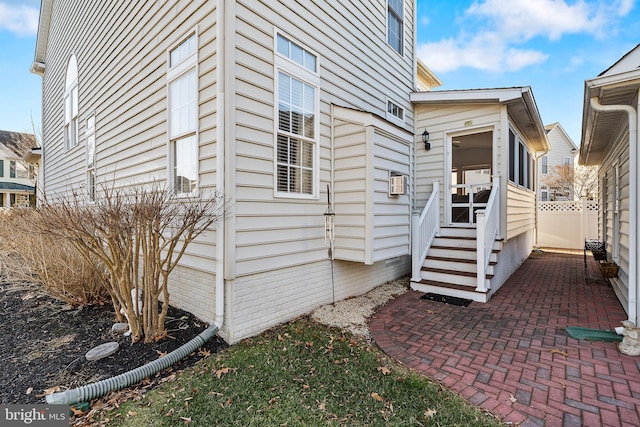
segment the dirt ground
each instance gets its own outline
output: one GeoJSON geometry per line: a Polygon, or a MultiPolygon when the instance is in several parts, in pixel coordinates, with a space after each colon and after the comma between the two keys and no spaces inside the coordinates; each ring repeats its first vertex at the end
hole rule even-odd
{"type": "MultiPolygon", "coordinates": [[[[170,308],[166,324],[169,337],[152,344],[139,343],[131,344],[131,338],[110,330],[116,318],[111,305],[72,308],[42,292],[37,285],[26,283],[0,283],[0,329],[2,336],[0,343],[0,403],[45,403],[45,394],[58,389],[62,391],[114,376],[145,364],[179,347],[205,329],[207,325],[186,312],[170,308]],[[86,361],[85,353],[98,345],[116,340],[121,348],[113,355],[97,361],[86,361]]],[[[180,363],[168,369],[146,383],[145,387],[151,387],[165,377],[226,346],[223,340],[216,336],[202,348],[180,363]]]]}

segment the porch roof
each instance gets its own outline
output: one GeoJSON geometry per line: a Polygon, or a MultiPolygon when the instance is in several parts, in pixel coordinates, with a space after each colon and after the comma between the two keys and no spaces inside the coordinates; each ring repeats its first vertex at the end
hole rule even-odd
{"type": "Polygon", "coordinates": [[[509,115],[518,128],[530,142],[536,151],[548,151],[550,147],[546,134],[544,125],[541,118],[530,86],[521,87],[480,89],[450,90],[443,90],[411,93],[411,101],[416,104],[426,104],[489,103],[499,103],[506,106],[509,115]]]}

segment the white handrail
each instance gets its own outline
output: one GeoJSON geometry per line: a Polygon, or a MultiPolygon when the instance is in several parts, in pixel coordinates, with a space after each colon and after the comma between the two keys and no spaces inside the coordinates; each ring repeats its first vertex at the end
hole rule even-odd
{"type": "Polygon", "coordinates": [[[412,216],[412,281],[417,282],[421,280],[420,272],[423,264],[433,240],[440,232],[440,189],[438,181],[433,181],[433,190],[421,214],[415,213],[412,216]]]}
{"type": "Polygon", "coordinates": [[[480,292],[486,292],[488,289],[486,282],[486,272],[488,268],[489,262],[495,239],[498,234],[499,227],[500,211],[499,195],[500,189],[500,182],[497,176],[494,181],[490,196],[484,210],[476,211],[477,219],[477,285],[476,290],[480,292]]]}

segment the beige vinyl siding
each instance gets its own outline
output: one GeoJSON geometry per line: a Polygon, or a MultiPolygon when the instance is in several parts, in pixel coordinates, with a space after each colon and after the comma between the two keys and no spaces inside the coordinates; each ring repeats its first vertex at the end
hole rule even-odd
{"type": "MultiPolygon", "coordinates": [[[[86,145],[85,130],[87,117],[96,114],[96,167],[99,193],[101,183],[118,187],[157,181],[166,183],[168,170],[167,103],[167,51],[197,27],[198,31],[198,107],[200,188],[206,193],[215,189],[216,175],[217,69],[216,2],[183,2],[175,0],[162,3],[139,1],[94,4],[76,0],[54,1],[51,22],[51,27],[45,60],[46,70],[43,79],[43,129],[45,145],[45,190],[53,195],[84,186],[86,181],[86,145]],[[67,62],[73,52],[78,58],[79,124],[79,144],[66,153],[63,147],[63,112],[62,95],[67,62]]],[[[180,271],[171,282],[171,293],[177,295],[172,303],[210,321],[213,317],[216,227],[213,227],[191,244],[181,261],[180,271]],[[190,306],[189,301],[202,299],[206,295],[207,304],[190,306]]]]}
{"type": "Polygon", "coordinates": [[[367,238],[366,198],[364,196],[367,189],[367,141],[366,129],[360,124],[350,122],[336,118],[334,129],[335,146],[334,151],[334,197],[336,217],[335,222],[335,231],[336,239],[334,251],[336,259],[365,262],[366,257],[365,250],[367,238]]]}
{"type": "Polygon", "coordinates": [[[374,158],[373,183],[373,210],[368,221],[371,225],[372,232],[372,253],[370,263],[404,255],[410,255],[410,236],[411,208],[409,178],[410,174],[410,151],[409,142],[377,128],[373,136],[373,154],[374,158]],[[389,171],[404,175],[407,182],[405,195],[389,196],[389,171]]]}
{"type": "Polygon", "coordinates": [[[630,165],[629,160],[628,131],[625,126],[624,132],[619,131],[614,137],[615,142],[599,170],[600,184],[606,178],[606,189],[600,191],[600,207],[601,229],[604,233],[603,237],[608,258],[619,265],[618,277],[610,279],[613,288],[626,311],[629,306],[629,247],[630,243],[629,236],[629,216],[638,214],[629,210],[629,169],[630,165]],[[616,205],[616,187],[619,183],[618,194],[618,214],[615,213],[616,205]],[[617,164],[619,176],[617,184],[615,178],[615,170],[617,164]],[[613,224],[618,220],[618,225],[613,224]]]}
{"type": "MultiPolygon", "coordinates": [[[[215,172],[215,107],[216,103],[215,82],[215,10],[212,3],[196,3],[168,2],[160,7],[156,2],[127,2],[125,7],[96,7],[80,2],[55,3],[52,20],[54,26],[60,22],[56,17],[61,11],[76,10],[78,14],[73,30],[58,41],[52,30],[47,55],[47,69],[64,71],[66,59],[72,51],[77,54],[79,67],[80,144],[65,154],[62,150],[61,120],[61,104],[56,106],[56,96],[45,91],[45,97],[50,100],[51,114],[45,113],[45,132],[49,137],[47,157],[46,186],[49,192],[64,191],[68,185],[77,186],[84,182],[85,143],[84,130],[86,119],[92,113],[96,113],[96,149],[98,180],[107,181],[116,180],[116,185],[146,182],[157,179],[166,180],[167,168],[167,128],[166,57],[169,47],[198,25],[199,29],[199,107],[200,143],[201,147],[200,172],[215,172]],[[60,65],[48,66],[59,58],[60,65]]],[[[45,86],[65,78],[46,71],[45,86]]],[[[204,177],[203,187],[214,182],[216,177],[204,177]]]]}
{"type": "MultiPolygon", "coordinates": [[[[331,184],[332,167],[339,171],[343,168],[338,159],[332,164],[331,103],[376,114],[385,118],[387,97],[405,109],[406,129],[412,129],[413,115],[409,95],[413,88],[413,25],[405,24],[406,52],[402,59],[386,42],[386,3],[361,1],[346,3],[278,3],[273,5],[249,1],[239,1],[234,4],[236,20],[234,81],[236,97],[235,122],[234,169],[236,182],[232,213],[236,226],[229,241],[235,257],[235,270],[229,277],[237,277],[327,259],[328,246],[324,240],[324,213],[327,208],[327,184],[331,184]],[[318,199],[274,197],[275,92],[274,39],[276,30],[318,56],[319,87],[318,172],[318,199]]],[[[344,229],[344,250],[348,252],[350,246],[362,247],[363,239],[373,240],[373,222],[366,226],[345,213],[345,224],[354,224],[354,228],[344,229]]],[[[366,191],[373,191],[373,178],[369,187],[355,180],[341,193],[334,196],[349,199],[345,209],[350,209],[364,201],[366,191]]],[[[361,253],[345,255],[347,259],[364,262],[367,258],[361,253]]],[[[413,1],[405,4],[406,19],[413,19],[413,1]]],[[[382,245],[375,256],[385,256],[386,246],[382,245]]],[[[382,231],[381,238],[389,237],[382,231]]]]}
{"type": "Polygon", "coordinates": [[[336,107],[336,117],[334,121],[334,152],[335,232],[335,242],[334,253],[335,259],[362,262],[369,264],[410,253],[410,189],[408,182],[410,171],[410,134],[404,134],[404,138],[373,125],[377,122],[381,126],[385,125],[382,121],[373,117],[369,114],[336,107]],[[407,181],[407,195],[389,196],[389,177],[391,171],[405,176],[407,181]],[[341,118],[343,114],[351,118],[341,118]]]}
{"type": "Polygon", "coordinates": [[[529,190],[516,186],[512,183],[508,183],[507,194],[507,204],[506,208],[507,222],[507,240],[511,239],[523,233],[535,229],[535,193],[529,190]]]}

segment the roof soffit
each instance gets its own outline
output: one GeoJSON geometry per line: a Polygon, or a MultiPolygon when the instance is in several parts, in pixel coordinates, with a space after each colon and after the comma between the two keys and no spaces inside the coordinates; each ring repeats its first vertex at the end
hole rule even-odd
{"type": "Polygon", "coordinates": [[[599,112],[590,107],[591,98],[597,98],[602,105],[628,105],[637,108],[637,98],[640,87],[640,68],[630,71],[613,75],[606,75],[593,79],[585,81],[583,106],[582,134],[579,163],[586,165],[599,165],[603,160],[609,146],[613,143],[616,132],[620,127],[628,126],[627,112],[618,111],[599,112]]]}
{"type": "Polygon", "coordinates": [[[45,59],[49,35],[49,30],[52,8],[53,4],[53,0],[42,0],[41,3],[39,20],[34,57],[34,63],[32,67],[32,70],[36,69],[36,65],[45,63],[45,59]]]}

